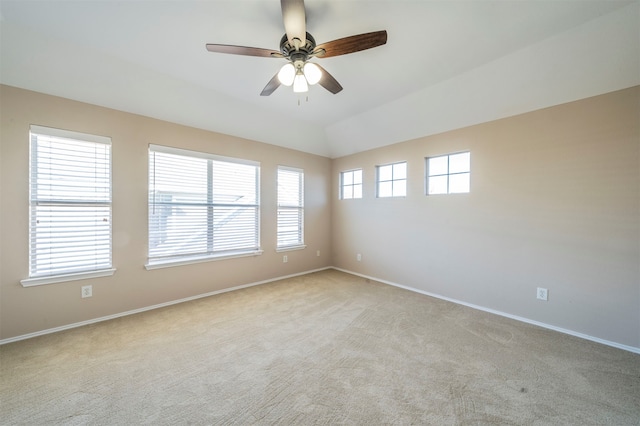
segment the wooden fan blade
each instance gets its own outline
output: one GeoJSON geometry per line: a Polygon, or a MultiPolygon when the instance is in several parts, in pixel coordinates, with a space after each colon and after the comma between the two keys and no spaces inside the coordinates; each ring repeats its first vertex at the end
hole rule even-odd
{"type": "Polygon", "coordinates": [[[272,94],[281,84],[278,78],[278,74],[276,73],[273,78],[269,81],[262,91],[260,95],[263,96],[268,96],[272,94]]]}
{"type": "Polygon", "coordinates": [[[314,51],[316,57],[324,58],[348,54],[376,47],[386,44],[387,40],[387,33],[385,29],[381,31],[371,32],[342,38],[318,45],[314,51]]]}
{"type": "Polygon", "coordinates": [[[304,46],[306,42],[306,21],[304,0],[281,0],[281,6],[285,31],[289,42],[293,46],[295,46],[294,39],[300,39],[300,46],[304,46]]]}
{"type": "Polygon", "coordinates": [[[280,52],[273,50],[260,48],[239,46],[232,45],[214,44],[205,44],[208,51],[216,53],[220,53],[240,55],[262,57],[271,57],[282,58],[283,56],[280,52]]]}
{"type": "Polygon", "coordinates": [[[316,63],[315,65],[322,71],[322,77],[318,83],[327,90],[334,94],[336,94],[342,90],[343,88],[333,76],[322,67],[316,63]]]}

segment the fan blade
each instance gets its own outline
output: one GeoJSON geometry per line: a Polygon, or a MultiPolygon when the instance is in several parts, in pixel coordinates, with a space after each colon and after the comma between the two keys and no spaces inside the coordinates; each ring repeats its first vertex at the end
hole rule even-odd
{"type": "Polygon", "coordinates": [[[262,91],[260,95],[263,96],[268,96],[272,94],[280,85],[281,84],[278,78],[278,74],[276,73],[273,78],[269,81],[262,91]]]}
{"type": "Polygon", "coordinates": [[[322,77],[318,83],[327,90],[334,94],[336,94],[342,90],[343,88],[337,80],[321,66],[317,64],[315,64],[322,72],[322,77]]]}
{"type": "Polygon", "coordinates": [[[380,46],[386,44],[387,40],[387,33],[385,29],[381,31],[371,32],[342,38],[318,45],[314,51],[314,56],[325,58],[348,54],[380,46]]]}
{"type": "Polygon", "coordinates": [[[295,46],[294,39],[300,39],[300,46],[304,46],[306,42],[306,21],[304,0],[281,0],[281,6],[285,30],[289,42],[293,46],[295,46]]]}
{"type": "Polygon", "coordinates": [[[263,57],[273,57],[282,58],[283,56],[280,52],[273,50],[260,48],[239,46],[232,45],[214,44],[205,44],[208,51],[216,53],[220,53],[240,55],[263,57]]]}

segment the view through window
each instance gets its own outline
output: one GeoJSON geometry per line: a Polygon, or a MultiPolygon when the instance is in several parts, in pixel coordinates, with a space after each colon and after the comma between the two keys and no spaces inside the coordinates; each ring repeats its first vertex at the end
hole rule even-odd
{"type": "Polygon", "coordinates": [[[151,145],[149,155],[149,264],[183,261],[220,256],[251,253],[259,250],[259,163],[173,148],[151,145]]]}
{"type": "Polygon", "coordinates": [[[427,166],[427,194],[431,195],[440,194],[467,193],[470,191],[470,152],[461,152],[463,153],[452,154],[428,158],[426,160],[427,166]]]}

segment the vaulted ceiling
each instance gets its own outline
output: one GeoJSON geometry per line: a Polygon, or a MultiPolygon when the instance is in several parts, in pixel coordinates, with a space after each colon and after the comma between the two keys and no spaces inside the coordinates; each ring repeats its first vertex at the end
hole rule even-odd
{"type": "Polygon", "coordinates": [[[306,0],[307,31],[320,43],[348,36],[383,29],[389,33],[386,46],[333,58],[317,59],[345,88],[336,96],[315,85],[304,97],[293,93],[290,87],[281,86],[269,97],[260,97],[261,90],[285,62],[281,59],[229,55],[207,52],[205,43],[233,44],[278,50],[284,29],[278,0],[146,1],[12,1],[0,0],[0,83],[335,158],[385,145],[530,111],[640,84],[640,0],[516,0],[510,1],[306,0]]]}

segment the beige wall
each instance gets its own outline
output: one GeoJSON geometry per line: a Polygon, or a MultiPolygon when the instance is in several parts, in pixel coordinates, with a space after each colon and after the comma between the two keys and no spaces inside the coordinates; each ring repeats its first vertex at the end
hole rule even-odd
{"type": "Polygon", "coordinates": [[[220,134],[195,129],[112,110],[0,85],[1,126],[0,145],[0,339],[5,339],[223,289],[330,266],[330,159],[220,134]],[[28,276],[28,208],[29,124],[39,125],[111,137],[113,174],[113,263],[117,271],[110,277],[23,288],[19,282],[28,276]],[[264,253],[260,256],[217,261],[148,271],[144,268],[147,246],[147,156],[149,143],[171,146],[258,161],[261,165],[261,243],[264,253]],[[288,252],[288,263],[282,263],[282,253],[276,253],[276,167],[281,164],[305,169],[305,235],[306,249],[288,252]],[[93,284],[93,298],[80,299],[80,286],[93,284]],[[322,256],[315,256],[318,249],[322,256]]]}
{"type": "Polygon", "coordinates": [[[485,124],[393,145],[335,160],[0,85],[0,340],[6,339],[232,287],[329,266],[336,267],[627,346],[640,348],[640,91],[638,87],[485,124]],[[28,275],[28,131],[30,123],[112,137],[113,156],[113,228],[115,276],[25,288],[18,282],[28,275]],[[147,144],[159,144],[261,161],[261,256],[210,262],[149,271],[145,270],[147,235],[147,144]],[[275,253],[275,173],[279,163],[305,169],[306,249],[287,253],[290,262],[282,264],[282,254],[275,253]],[[472,168],[470,195],[424,196],[424,157],[470,149],[472,168]],[[375,165],[407,160],[409,167],[408,197],[396,199],[375,199],[375,165]],[[338,172],[354,168],[364,168],[364,199],[338,201],[338,172]],[[536,286],[549,288],[549,302],[535,300],[536,286]],[[80,286],[93,284],[93,298],[80,299],[80,286]],[[356,253],[362,253],[362,262],[356,262],[356,253]]]}
{"type": "Polygon", "coordinates": [[[438,135],[414,140],[337,159],[333,161],[332,208],[332,262],[334,266],[401,285],[631,347],[640,348],[640,89],[636,87],[630,89],[438,135]],[[430,196],[424,194],[424,157],[471,150],[471,190],[469,194],[430,196]],[[404,160],[408,161],[409,178],[407,198],[375,199],[375,165],[404,160]],[[363,199],[338,201],[338,172],[362,167],[364,176],[364,195],[363,199]],[[549,302],[536,301],[536,287],[549,288],[549,302]],[[356,253],[362,253],[362,262],[356,261],[356,253]]]}

